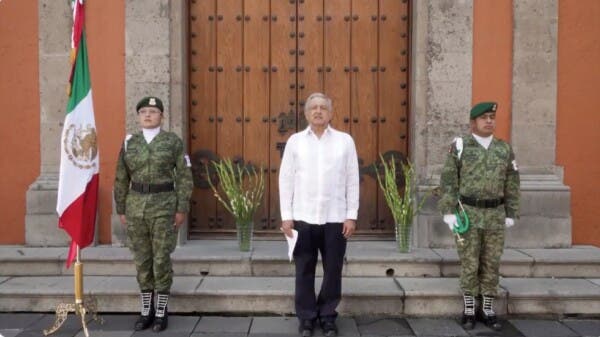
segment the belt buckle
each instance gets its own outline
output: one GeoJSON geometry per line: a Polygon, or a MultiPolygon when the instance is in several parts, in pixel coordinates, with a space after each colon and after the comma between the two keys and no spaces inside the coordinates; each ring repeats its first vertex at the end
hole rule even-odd
{"type": "Polygon", "coordinates": [[[148,184],[142,184],[142,193],[146,193],[146,194],[150,192],[150,185],[148,184]]]}

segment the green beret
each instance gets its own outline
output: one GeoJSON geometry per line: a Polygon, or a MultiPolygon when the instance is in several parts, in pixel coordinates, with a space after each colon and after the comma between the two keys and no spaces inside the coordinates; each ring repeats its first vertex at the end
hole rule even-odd
{"type": "Polygon", "coordinates": [[[495,102],[482,102],[477,104],[471,109],[470,114],[470,119],[474,119],[482,115],[487,112],[496,112],[497,107],[497,103],[495,102]]]}
{"type": "Polygon", "coordinates": [[[147,96],[149,97],[145,97],[138,102],[136,106],[136,111],[138,111],[142,108],[145,107],[155,107],[159,109],[162,113],[164,110],[162,101],[158,98],[153,96],[147,96]]]}

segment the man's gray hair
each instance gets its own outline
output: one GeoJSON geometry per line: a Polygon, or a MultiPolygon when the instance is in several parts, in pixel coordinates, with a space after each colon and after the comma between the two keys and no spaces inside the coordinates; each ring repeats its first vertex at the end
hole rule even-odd
{"type": "Polygon", "coordinates": [[[309,110],[311,101],[318,98],[324,99],[326,102],[327,107],[330,112],[332,112],[332,100],[328,96],[324,94],[319,92],[315,92],[308,96],[304,106],[304,111],[305,113],[309,110]]]}

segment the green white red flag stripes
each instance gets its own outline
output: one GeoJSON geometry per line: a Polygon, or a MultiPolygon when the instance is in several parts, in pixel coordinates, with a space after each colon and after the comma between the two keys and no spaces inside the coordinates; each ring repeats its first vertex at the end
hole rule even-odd
{"type": "Polygon", "coordinates": [[[94,237],[97,205],[99,160],[91,85],[89,72],[84,23],[83,0],[75,0],[73,8],[74,23],[73,27],[72,44],[75,54],[74,62],[70,77],[69,99],[67,105],[67,111],[61,138],[61,157],[57,204],[57,211],[59,218],[58,226],[66,231],[72,239],[67,260],[67,268],[69,268],[76,254],[77,247],[84,248],[92,243],[94,237]]]}

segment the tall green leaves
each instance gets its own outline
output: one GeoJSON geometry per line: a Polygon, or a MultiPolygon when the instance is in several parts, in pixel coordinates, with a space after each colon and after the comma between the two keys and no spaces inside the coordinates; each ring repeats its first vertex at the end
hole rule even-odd
{"type": "Polygon", "coordinates": [[[375,167],[378,182],[395,221],[395,233],[398,250],[403,253],[409,252],[411,248],[412,238],[412,223],[414,217],[422,207],[429,193],[425,195],[415,208],[416,198],[414,194],[413,185],[415,183],[414,170],[410,162],[400,162],[404,183],[404,192],[400,193],[397,182],[396,175],[396,163],[392,155],[388,163],[380,153],[381,164],[383,171],[383,177],[377,167],[375,167]]]}
{"type": "Polygon", "coordinates": [[[410,162],[400,163],[404,181],[404,193],[400,193],[396,178],[396,163],[393,156],[387,162],[380,153],[382,175],[376,167],[377,180],[385,198],[386,202],[392,213],[395,223],[408,225],[412,224],[414,215],[421,209],[426,199],[425,195],[415,209],[416,198],[413,184],[415,183],[414,170],[410,162]]]}
{"type": "Polygon", "coordinates": [[[220,183],[220,191],[215,186],[207,171],[208,181],[215,196],[234,217],[238,224],[247,224],[251,222],[256,211],[261,204],[265,186],[263,169],[256,169],[238,164],[234,164],[230,159],[224,159],[219,162],[213,161],[212,163],[220,183]]]}

